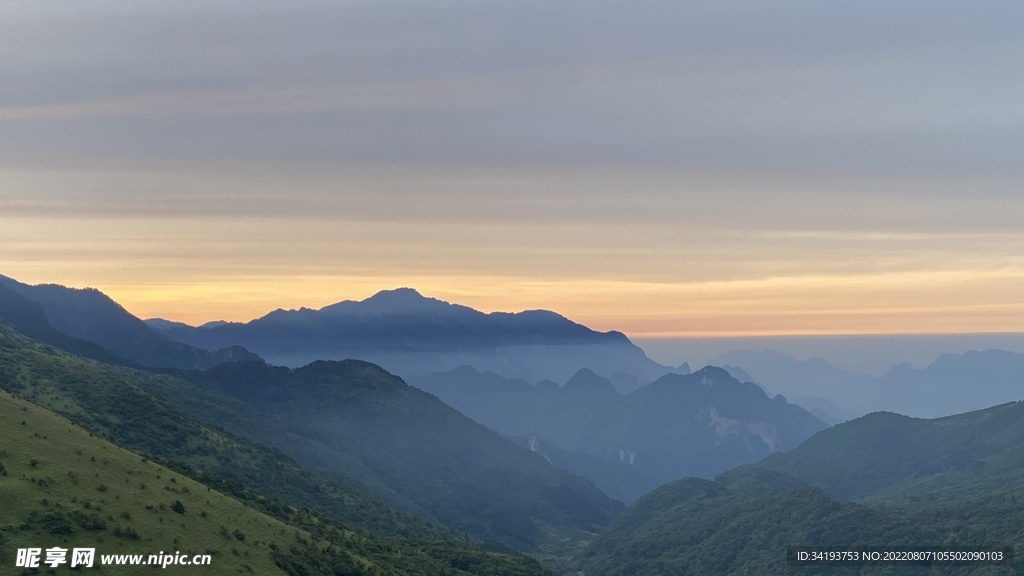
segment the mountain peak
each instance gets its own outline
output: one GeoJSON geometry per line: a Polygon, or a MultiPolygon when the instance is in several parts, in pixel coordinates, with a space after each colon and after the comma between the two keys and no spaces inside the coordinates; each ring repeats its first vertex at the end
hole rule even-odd
{"type": "Polygon", "coordinates": [[[468,308],[437,299],[424,296],[415,289],[407,287],[401,287],[396,289],[382,290],[361,301],[347,300],[323,307],[320,312],[330,314],[389,314],[426,313],[468,308]]]}
{"type": "Polygon", "coordinates": [[[655,390],[680,386],[711,389],[720,389],[724,387],[730,389],[737,387],[744,389],[762,389],[755,384],[744,385],[734,378],[728,371],[716,366],[705,366],[704,368],[687,375],[668,373],[659,378],[646,388],[655,390]]]}
{"type": "Polygon", "coordinates": [[[417,301],[428,300],[419,291],[414,288],[408,287],[401,287],[388,290],[381,290],[365,300],[363,302],[379,300],[408,301],[417,301]]]}
{"type": "Polygon", "coordinates": [[[698,378],[698,383],[705,386],[714,386],[723,382],[737,381],[726,369],[714,366],[706,366],[692,375],[698,378]]]}
{"type": "Polygon", "coordinates": [[[609,394],[620,395],[614,386],[611,381],[596,374],[588,368],[581,368],[575,375],[566,382],[562,389],[568,392],[576,391],[583,392],[587,394],[609,394]]]}

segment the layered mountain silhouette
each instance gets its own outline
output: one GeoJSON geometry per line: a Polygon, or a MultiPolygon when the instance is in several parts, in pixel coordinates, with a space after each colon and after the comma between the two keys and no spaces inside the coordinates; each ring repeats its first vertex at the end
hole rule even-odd
{"type": "Polygon", "coordinates": [[[515,313],[483,313],[468,307],[426,297],[409,288],[382,291],[362,301],[344,301],[319,309],[277,310],[247,323],[212,322],[198,328],[154,318],[148,325],[174,340],[207,350],[239,345],[253,351],[271,363],[295,367],[319,360],[359,359],[372,362],[404,377],[416,377],[465,365],[532,382],[544,379],[564,381],[584,366],[615,379],[620,391],[629,392],[666,373],[683,371],[657,364],[620,332],[598,332],[547,310],[534,310],[515,313]]]}
{"type": "Polygon", "coordinates": [[[548,380],[534,385],[467,366],[414,380],[414,384],[434,394],[472,418],[510,437],[525,438],[521,442],[556,463],[590,479],[609,493],[628,502],[663,482],[686,476],[711,477],[740,463],[756,461],[773,452],[790,449],[827,425],[781,396],[771,398],[756,384],[739,382],[722,369],[709,367],[688,375],[669,374],[627,395],[620,394],[609,380],[583,368],[562,386],[548,380]],[[620,466],[597,465],[596,460],[620,466]]]}
{"type": "MultiPolygon", "coordinates": [[[[242,573],[290,575],[461,574],[542,576],[551,574],[533,559],[519,555],[495,554],[460,534],[393,507],[335,479],[304,470],[283,453],[209,425],[174,409],[164,397],[181,393],[193,398],[212,397],[184,381],[86,360],[34,342],[0,324],[0,439],[0,476],[7,501],[0,513],[4,525],[0,556],[13,563],[13,545],[94,547],[105,541],[120,554],[147,554],[162,547],[213,554],[214,569],[203,573],[242,573]]],[[[220,411],[238,410],[226,396],[220,401],[220,411]]]]}
{"type": "Polygon", "coordinates": [[[39,340],[74,353],[103,361],[122,364],[126,361],[141,366],[159,368],[204,369],[220,363],[244,360],[259,360],[258,356],[239,346],[221,347],[212,351],[173,341],[151,328],[101,292],[94,289],[75,289],[53,284],[31,286],[0,275],[0,306],[4,307],[6,316],[14,320],[10,324],[39,340]]]}
{"type": "MultiPolygon", "coordinates": [[[[350,462],[357,462],[377,481],[449,527],[486,539],[492,539],[521,550],[538,550],[550,525],[590,533],[600,531],[622,508],[585,480],[551,466],[543,458],[520,447],[377,366],[361,361],[318,361],[297,370],[254,362],[225,364],[190,376],[200,387],[233,396],[269,415],[291,433],[315,441],[324,448],[319,461],[309,465],[325,473],[346,474],[350,462]]],[[[284,442],[278,446],[287,452],[292,448],[284,442]]]]}
{"type": "Polygon", "coordinates": [[[29,300],[0,282],[0,322],[39,342],[85,357],[113,364],[132,365],[135,364],[117,355],[96,343],[88,340],[72,337],[57,330],[50,325],[43,307],[39,303],[29,300]]]}
{"type": "MultiPolygon", "coordinates": [[[[774,454],[755,464],[740,466],[711,480],[688,478],[668,483],[635,502],[582,554],[579,569],[589,575],[634,574],[742,574],[746,565],[763,574],[790,574],[784,551],[788,545],[858,546],[1021,546],[1024,542],[1024,526],[1017,520],[1024,503],[1024,455],[1019,448],[1024,442],[1024,403],[1017,402],[935,420],[916,419],[891,413],[874,413],[822,431],[791,451],[774,454]]],[[[944,566],[942,574],[976,574],[978,566],[944,566]]],[[[807,568],[808,573],[863,573],[855,568],[807,568]]],[[[936,574],[934,567],[905,567],[899,573],[936,574]]],[[[1013,568],[992,569],[992,574],[1016,574],[1013,568]]]]}
{"type": "Polygon", "coordinates": [[[898,364],[881,377],[852,374],[834,367],[821,359],[799,361],[788,355],[772,350],[757,352],[744,350],[729,353],[711,361],[715,365],[727,364],[741,368],[756,382],[772,392],[782,394],[810,410],[819,412],[824,420],[834,423],[874,411],[890,411],[916,417],[939,417],[987,407],[1024,398],[1024,355],[1001,350],[970,351],[962,354],[942,354],[928,366],[918,369],[907,363],[898,364]]]}
{"type": "Polygon", "coordinates": [[[590,539],[623,508],[586,480],[550,465],[545,459],[481,426],[427,393],[410,386],[376,366],[361,361],[319,362],[294,370],[253,361],[222,364],[205,371],[182,372],[194,381],[94,362],[37,344],[0,324],[0,388],[55,409],[100,434],[142,451],[183,461],[199,469],[216,472],[353,524],[401,535],[432,537],[415,515],[503,547],[552,555],[590,539]]]}
{"type": "Polygon", "coordinates": [[[118,554],[151,554],[155,545],[171,544],[183,551],[201,551],[212,556],[210,565],[201,570],[205,574],[250,573],[279,576],[302,574],[344,574],[369,576],[382,571],[412,576],[444,574],[551,576],[534,559],[494,553],[451,533],[436,530],[432,541],[397,538],[364,532],[354,535],[351,527],[307,510],[303,511],[209,473],[190,470],[176,462],[152,460],[101,439],[52,412],[0,390],[0,437],[22,436],[27,431],[47,441],[4,444],[2,476],[18,478],[40,476],[47,497],[39,499],[40,482],[9,482],[3,487],[6,502],[2,513],[7,534],[13,520],[18,527],[13,543],[6,533],[1,549],[6,565],[14,565],[12,545],[30,543],[44,548],[94,548],[98,542],[116,543],[118,554]],[[140,490],[142,483],[167,486],[167,490],[140,490]]]}

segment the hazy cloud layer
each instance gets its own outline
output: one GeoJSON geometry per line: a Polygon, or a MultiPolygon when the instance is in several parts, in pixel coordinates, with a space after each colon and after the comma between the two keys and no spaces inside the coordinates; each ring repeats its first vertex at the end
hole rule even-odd
{"type": "Polygon", "coordinates": [[[525,2],[521,1],[284,3],[255,2],[140,3],[104,2],[8,2],[0,29],[0,121],[5,122],[0,148],[14,157],[42,154],[182,158],[414,161],[450,163],[642,163],[877,174],[919,172],[1018,175],[1024,113],[1022,40],[1018,32],[1024,9],[1012,2],[525,2]]]}
{"type": "Polygon", "coordinates": [[[322,304],[388,287],[411,284],[488,309],[550,307],[603,327],[652,334],[882,332],[1020,330],[1024,325],[1024,171],[1019,156],[1024,145],[1024,7],[1017,2],[751,2],[553,1],[45,2],[10,0],[0,8],[0,274],[106,288],[141,314],[196,319],[251,317],[273,307],[322,304]]]}

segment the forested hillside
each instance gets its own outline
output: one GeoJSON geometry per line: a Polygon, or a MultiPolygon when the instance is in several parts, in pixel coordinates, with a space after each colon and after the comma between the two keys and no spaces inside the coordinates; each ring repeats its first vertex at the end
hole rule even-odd
{"type": "Polygon", "coordinates": [[[415,541],[385,537],[352,529],[311,512],[263,496],[230,481],[171,462],[157,462],[103,440],[50,411],[0,391],[0,566],[13,570],[16,548],[61,548],[69,551],[61,571],[68,570],[72,548],[95,548],[94,569],[104,574],[129,575],[138,573],[138,565],[101,565],[107,555],[127,556],[140,555],[139,561],[148,563],[150,555],[209,556],[209,564],[187,568],[203,574],[258,574],[290,576],[477,575],[538,576],[548,573],[530,558],[492,553],[454,538],[415,541]]]}
{"type": "Polygon", "coordinates": [[[587,576],[697,574],[1018,574],[1018,567],[898,567],[794,568],[785,564],[786,545],[972,546],[1024,546],[1024,467],[1019,446],[1024,445],[1024,403],[1011,403],[980,411],[934,420],[914,419],[887,413],[872,414],[820,432],[797,448],[721,474],[714,481],[689,478],[666,484],[633,504],[585,552],[579,566],[587,576]]]}

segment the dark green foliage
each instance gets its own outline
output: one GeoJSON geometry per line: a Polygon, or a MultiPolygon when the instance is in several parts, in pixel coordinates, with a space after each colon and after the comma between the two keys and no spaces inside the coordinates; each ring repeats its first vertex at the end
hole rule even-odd
{"type": "MultiPolygon", "coordinates": [[[[981,499],[910,502],[864,505],[834,501],[817,488],[778,489],[748,481],[737,487],[707,480],[685,479],[668,484],[641,499],[614,522],[612,527],[587,549],[579,568],[594,576],[638,574],[654,576],[684,574],[718,575],[733,574],[862,574],[890,573],[874,568],[795,569],[785,565],[785,547],[791,545],[890,545],[894,546],[979,545],[1008,545],[1024,543],[1024,528],[1017,520],[1024,504],[1024,491],[981,499]]],[[[976,568],[943,568],[938,574],[971,574],[976,568]]],[[[899,574],[930,574],[929,569],[900,568],[899,574]]],[[[1011,574],[1007,568],[996,568],[983,574],[1011,574]]]]}
{"type": "Polygon", "coordinates": [[[86,514],[79,511],[72,511],[69,515],[73,521],[80,525],[84,529],[88,531],[102,531],[106,529],[107,525],[105,521],[95,513],[86,514]]]}
{"type": "Polygon", "coordinates": [[[536,560],[522,556],[494,553],[475,546],[454,546],[450,543],[441,541],[419,541],[410,546],[402,546],[346,531],[335,523],[304,511],[296,511],[291,516],[292,524],[300,527],[312,536],[311,541],[296,535],[294,543],[286,549],[272,547],[275,564],[291,575],[372,575],[377,573],[353,560],[354,556],[387,558],[387,564],[395,570],[394,574],[460,576],[470,574],[493,576],[539,576],[549,574],[536,560]]]}
{"type": "Polygon", "coordinates": [[[64,514],[59,512],[50,512],[45,515],[42,520],[45,530],[51,534],[56,535],[69,535],[74,533],[74,529],[64,514]]]}
{"type": "Polygon", "coordinates": [[[113,531],[113,535],[117,537],[126,539],[131,540],[139,540],[140,537],[137,531],[131,526],[116,526],[113,531]]]}
{"type": "Polygon", "coordinates": [[[185,508],[183,504],[180,500],[175,500],[175,502],[171,504],[170,509],[175,512],[179,514],[185,514],[185,508]]]}

